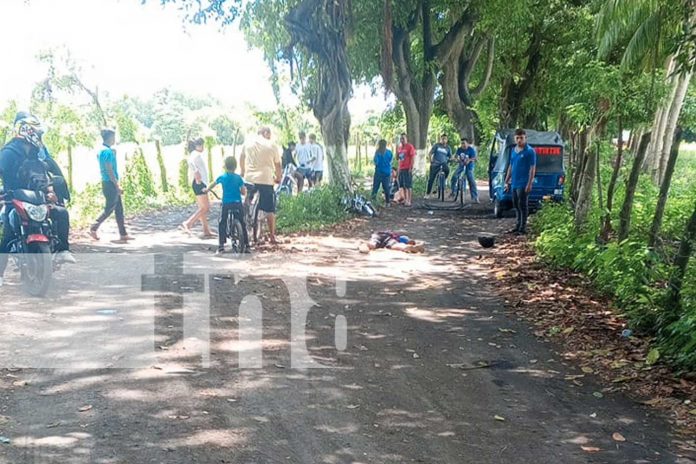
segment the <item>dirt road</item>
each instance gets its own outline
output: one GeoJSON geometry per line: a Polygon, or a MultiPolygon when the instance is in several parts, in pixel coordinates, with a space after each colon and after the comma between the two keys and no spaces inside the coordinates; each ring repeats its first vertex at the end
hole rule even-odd
{"type": "Polygon", "coordinates": [[[296,236],[278,250],[260,252],[250,261],[211,257],[215,245],[172,231],[187,213],[175,210],[138,219],[132,230],[140,238],[126,249],[78,243],[76,251],[109,251],[113,265],[85,270],[85,254],[77,266],[61,270],[57,282],[70,290],[49,307],[45,303],[25,304],[16,285],[3,288],[0,337],[13,342],[0,349],[0,435],[11,441],[0,445],[0,463],[120,464],[265,463],[689,463],[678,455],[666,421],[624,397],[599,393],[602,388],[586,376],[581,387],[565,379],[579,370],[564,363],[549,345],[540,343],[523,323],[509,316],[478,262],[482,250],[475,241],[479,231],[498,232],[510,228],[511,220],[494,221],[482,206],[459,212],[393,209],[374,220],[357,220],[323,236],[296,236]],[[100,275],[128,283],[137,272],[120,253],[131,255],[161,254],[150,266],[166,280],[180,280],[198,265],[220,269],[219,275],[206,274],[210,304],[209,360],[185,339],[182,286],[163,284],[142,303],[154,302],[152,318],[137,316],[118,306],[89,305],[101,297],[98,290],[74,282],[90,282],[100,275]],[[402,229],[427,243],[427,254],[411,255],[387,251],[359,254],[357,246],[373,229],[402,229]],[[293,339],[294,290],[289,281],[307,281],[308,296],[317,304],[310,309],[303,337],[293,339]],[[49,351],[44,369],[10,368],[37,346],[49,351]],[[300,341],[323,368],[294,368],[291,350],[300,341]],[[89,369],[71,365],[70,361],[103,349],[112,358],[89,369]],[[248,320],[262,313],[263,336],[248,330],[248,320]],[[153,353],[140,357],[136,349],[143,340],[153,353]],[[623,443],[611,438],[616,431],[627,439],[623,443]],[[126,358],[140,367],[122,368],[126,358]],[[136,324],[153,320],[149,331],[136,324]],[[245,297],[247,309],[240,317],[240,304],[245,297]],[[230,273],[252,271],[240,279],[230,273]],[[340,338],[344,320],[347,340],[340,338]],[[116,340],[100,339],[112,333],[116,340]]]}

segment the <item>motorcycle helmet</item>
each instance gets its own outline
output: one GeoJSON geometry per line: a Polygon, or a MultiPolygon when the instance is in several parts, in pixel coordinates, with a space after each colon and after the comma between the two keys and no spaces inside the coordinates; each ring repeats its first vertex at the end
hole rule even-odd
{"type": "Polygon", "coordinates": [[[20,119],[15,123],[14,130],[15,137],[21,138],[23,139],[35,147],[40,148],[42,147],[42,139],[43,129],[40,122],[36,117],[30,115],[20,119]]]}

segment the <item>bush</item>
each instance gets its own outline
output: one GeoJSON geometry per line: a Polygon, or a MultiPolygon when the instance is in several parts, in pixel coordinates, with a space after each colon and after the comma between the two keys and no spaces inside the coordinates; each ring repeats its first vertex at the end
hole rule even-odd
{"type": "Polygon", "coordinates": [[[349,215],[340,204],[343,194],[340,190],[330,186],[324,186],[292,197],[281,197],[278,207],[277,227],[279,232],[286,233],[301,231],[315,231],[347,219],[349,215]]]}

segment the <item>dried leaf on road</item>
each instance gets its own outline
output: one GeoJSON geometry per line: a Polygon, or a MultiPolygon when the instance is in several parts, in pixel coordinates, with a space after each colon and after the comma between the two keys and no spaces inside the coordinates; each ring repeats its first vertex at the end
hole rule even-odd
{"type": "Polygon", "coordinates": [[[80,412],[85,412],[90,410],[94,407],[91,405],[86,405],[81,407],[77,410],[80,412]]]}
{"type": "Polygon", "coordinates": [[[503,421],[503,422],[507,420],[503,417],[498,415],[496,415],[495,414],[494,419],[498,421],[503,421]]]}
{"type": "Polygon", "coordinates": [[[581,446],[581,449],[586,452],[591,453],[597,452],[601,451],[600,448],[588,446],[581,446]]]}
{"type": "Polygon", "coordinates": [[[616,432],[612,434],[612,439],[615,441],[620,442],[624,442],[626,441],[625,437],[621,434],[617,432],[616,432]]]}

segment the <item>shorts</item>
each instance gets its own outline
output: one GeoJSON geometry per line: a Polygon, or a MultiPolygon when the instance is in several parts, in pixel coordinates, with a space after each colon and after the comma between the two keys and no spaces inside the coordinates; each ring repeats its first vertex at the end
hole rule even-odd
{"type": "Polygon", "coordinates": [[[207,194],[202,191],[207,187],[205,183],[204,182],[200,183],[196,183],[195,179],[192,183],[192,187],[193,191],[196,196],[204,195],[207,194]]]}
{"type": "Polygon", "coordinates": [[[376,232],[371,235],[370,244],[375,248],[390,248],[395,245],[400,241],[394,238],[394,234],[387,232],[376,232]]]}
{"type": "Polygon", "coordinates": [[[298,173],[302,175],[305,179],[311,180],[312,178],[312,172],[313,172],[311,168],[303,167],[299,167],[297,170],[298,173]]]}
{"type": "Polygon", "coordinates": [[[401,188],[407,189],[411,189],[412,187],[412,172],[409,170],[400,170],[398,174],[398,182],[401,188]]]}
{"type": "Polygon", "coordinates": [[[271,185],[256,184],[255,189],[258,193],[259,197],[258,202],[258,209],[267,213],[276,213],[276,199],[274,189],[275,188],[271,185]]]}

